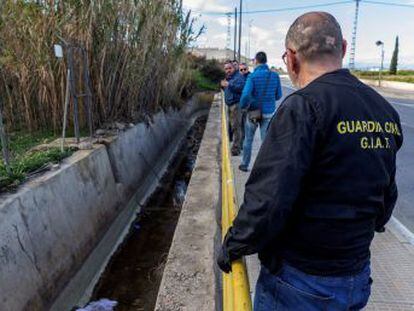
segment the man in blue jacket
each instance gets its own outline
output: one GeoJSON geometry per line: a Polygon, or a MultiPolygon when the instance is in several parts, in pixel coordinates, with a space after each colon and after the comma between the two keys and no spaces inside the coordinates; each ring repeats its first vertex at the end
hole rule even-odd
{"type": "Polygon", "coordinates": [[[224,88],[225,102],[228,107],[229,116],[230,124],[230,129],[233,134],[233,142],[231,150],[233,156],[236,156],[240,154],[241,144],[241,117],[240,106],[239,104],[242,91],[245,84],[245,79],[234,66],[231,61],[226,62],[224,67],[226,75],[226,79],[221,82],[221,86],[224,88]]]}
{"type": "Polygon", "coordinates": [[[245,135],[243,145],[243,153],[242,162],[238,169],[247,172],[251,157],[253,140],[255,135],[256,128],[260,125],[261,139],[263,141],[271,119],[276,109],[276,100],[279,100],[282,96],[282,92],[280,79],[277,73],[270,71],[267,62],[267,55],[263,52],[258,52],[255,57],[255,62],[257,66],[247,79],[240,101],[241,109],[248,109],[247,119],[245,125],[245,135]],[[253,114],[255,115],[253,119],[253,114]]]}

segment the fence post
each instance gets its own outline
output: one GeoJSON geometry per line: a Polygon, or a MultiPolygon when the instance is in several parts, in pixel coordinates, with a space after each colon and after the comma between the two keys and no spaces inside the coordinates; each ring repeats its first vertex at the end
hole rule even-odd
{"type": "Polygon", "coordinates": [[[70,74],[70,70],[68,67],[67,72],[66,88],[65,95],[64,112],[63,123],[62,134],[61,147],[61,151],[63,154],[64,150],[65,138],[66,134],[67,118],[69,102],[70,98],[70,93],[69,95],[70,90],[69,88],[70,78],[71,72],[70,74]]]}

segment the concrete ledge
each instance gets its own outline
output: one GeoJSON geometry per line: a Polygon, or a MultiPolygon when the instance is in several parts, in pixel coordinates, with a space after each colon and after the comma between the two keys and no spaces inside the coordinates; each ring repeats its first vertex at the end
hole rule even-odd
{"type": "Polygon", "coordinates": [[[167,161],[171,154],[167,148],[177,147],[177,138],[181,139],[193,123],[195,118],[201,114],[205,114],[211,103],[202,98],[203,94],[197,94],[179,111],[170,109],[168,112],[161,112],[154,116],[152,124],[157,125],[148,127],[144,124],[139,124],[131,130],[121,133],[108,147],[108,151],[113,167],[115,177],[117,182],[122,183],[125,187],[125,195],[129,197],[135,192],[142,181],[149,174],[153,174],[151,166],[155,164],[154,160],[167,155],[167,161]]]}
{"type": "Polygon", "coordinates": [[[130,222],[138,208],[138,204],[127,205],[134,192],[138,192],[133,201],[140,203],[156,185],[159,178],[151,170],[161,170],[168,165],[168,161],[173,155],[180,141],[198,115],[207,113],[210,104],[196,97],[179,111],[160,112],[154,118],[153,124],[148,127],[140,124],[122,134],[106,147],[99,144],[94,150],[78,152],[64,162],[59,170],[50,172],[22,186],[16,194],[0,196],[0,311],[37,310],[49,310],[59,293],[63,293],[55,306],[56,311],[68,310],[77,303],[109,257],[114,248],[128,230],[130,222]]]}
{"type": "Polygon", "coordinates": [[[221,200],[219,195],[220,191],[220,102],[217,98],[211,108],[203,139],[199,151],[184,203],[171,246],[160,287],[155,310],[163,311],[182,310],[216,310],[216,279],[214,271],[215,262],[214,257],[214,240],[217,235],[216,214],[216,209],[221,200]]]}
{"type": "Polygon", "coordinates": [[[20,191],[3,202],[0,207],[0,259],[0,309],[6,311],[29,310],[45,310],[56,294],[73,274],[73,270],[83,262],[99,238],[120,210],[121,199],[118,193],[105,147],[101,145],[94,150],[77,152],[59,171],[51,172],[23,187],[20,191]]]}

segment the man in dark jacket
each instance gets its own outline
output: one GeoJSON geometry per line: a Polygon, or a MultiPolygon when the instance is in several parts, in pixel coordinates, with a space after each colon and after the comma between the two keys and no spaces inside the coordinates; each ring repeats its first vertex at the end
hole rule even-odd
{"type": "Polygon", "coordinates": [[[233,224],[225,237],[218,261],[220,268],[226,272],[231,271],[231,262],[245,255],[258,253],[262,266],[255,293],[255,310],[292,310],[296,311],[331,310],[361,310],[367,303],[370,293],[370,245],[376,231],[381,232],[391,215],[397,199],[396,175],[396,155],[403,141],[399,116],[390,104],[380,95],[341,67],[346,48],[339,25],[332,15],[322,12],[311,12],[300,17],[291,25],[286,38],[286,51],[284,57],[291,80],[299,89],[284,100],[271,123],[246,186],[244,201],[233,224]]]}
{"type": "Polygon", "coordinates": [[[231,61],[226,62],[224,67],[226,75],[226,80],[221,81],[221,85],[224,89],[225,99],[226,104],[228,108],[230,124],[230,130],[232,131],[233,141],[232,147],[231,149],[232,155],[236,156],[240,154],[241,144],[241,111],[239,106],[240,98],[243,88],[245,84],[245,79],[234,66],[231,61]]]}

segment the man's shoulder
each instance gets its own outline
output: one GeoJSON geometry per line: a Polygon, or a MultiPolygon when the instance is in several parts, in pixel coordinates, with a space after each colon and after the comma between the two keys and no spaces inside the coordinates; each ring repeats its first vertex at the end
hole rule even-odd
{"type": "Polygon", "coordinates": [[[257,70],[250,74],[250,77],[254,79],[255,81],[260,82],[265,81],[270,74],[270,77],[275,77],[271,71],[269,70],[257,70]]]}
{"type": "Polygon", "coordinates": [[[302,90],[296,90],[296,91],[292,93],[285,97],[285,98],[280,105],[280,109],[292,108],[294,106],[301,105],[305,105],[309,102],[309,98],[307,98],[307,96],[300,91],[302,90]]]}
{"type": "Polygon", "coordinates": [[[244,80],[245,79],[243,75],[238,72],[236,72],[233,78],[239,80],[244,80]]]}

